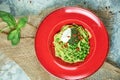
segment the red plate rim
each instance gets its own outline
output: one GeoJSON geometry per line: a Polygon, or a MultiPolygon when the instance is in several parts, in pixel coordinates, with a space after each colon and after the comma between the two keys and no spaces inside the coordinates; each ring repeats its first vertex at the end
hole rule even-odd
{"type": "Polygon", "coordinates": [[[103,24],[98,17],[88,10],[82,8],[74,7],[64,7],[59,9],[58,9],[49,14],[41,23],[39,26],[38,30],[36,34],[35,41],[35,48],[36,54],[38,58],[39,61],[46,70],[50,73],[60,78],[67,79],[81,79],[86,77],[89,76],[97,71],[102,65],[106,58],[108,51],[109,47],[109,43],[108,34],[103,24]],[[92,35],[92,37],[90,41],[90,53],[84,62],[75,64],[68,64],[63,62],[55,57],[52,53],[54,53],[52,48],[52,44],[54,34],[63,26],[61,25],[69,24],[71,23],[75,23],[79,25],[81,25],[89,31],[92,35]]]}

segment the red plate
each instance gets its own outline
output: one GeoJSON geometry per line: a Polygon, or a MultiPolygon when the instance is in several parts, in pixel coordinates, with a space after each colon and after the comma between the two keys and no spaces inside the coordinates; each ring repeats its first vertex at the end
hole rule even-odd
{"type": "Polygon", "coordinates": [[[89,76],[94,73],[100,68],[104,61],[107,55],[108,50],[109,46],[108,37],[107,32],[103,24],[98,17],[97,18],[94,14],[87,10],[81,8],[73,7],[65,7],[54,11],[45,18],[40,25],[37,32],[35,40],[35,44],[36,54],[40,62],[47,71],[56,76],[60,78],[67,79],[81,79],[86,77],[89,76]],[[55,56],[55,52],[53,44],[53,38],[56,33],[59,32],[62,26],[68,24],[73,24],[71,23],[75,23],[82,26],[88,30],[91,34],[92,36],[90,40],[90,52],[84,62],[81,62],[73,64],[66,63],[60,59],[56,57],[55,56]]]}

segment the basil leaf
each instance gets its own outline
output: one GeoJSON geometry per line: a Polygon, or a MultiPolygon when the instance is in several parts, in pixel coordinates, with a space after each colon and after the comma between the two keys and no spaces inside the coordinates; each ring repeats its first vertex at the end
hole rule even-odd
{"type": "MultiPolygon", "coordinates": [[[[6,22],[10,30],[10,32],[7,37],[7,39],[11,41],[12,45],[17,45],[20,41],[20,31],[21,33],[20,29],[25,26],[26,22],[27,24],[28,18],[26,17],[20,18],[20,19],[17,24],[16,21],[14,17],[14,16],[7,12],[1,11],[0,12],[0,18],[5,22],[6,22]]],[[[1,30],[0,31],[1,32],[5,30],[3,29],[1,30]]]]}
{"type": "Polygon", "coordinates": [[[0,17],[6,16],[8,13],[3,11],[0,11],[0,17]]]}
{"type": "Polygon", "coordinates": [[[17,30],[14,30],[10,32],[7,37],[8,40],[12,40],[15,36],[17,34],[17,30]]]}
{"type": "Polygon", "coordinates": [[[27,24],[28,18],[26,17],[22,17],[24,18],[20,18],[20,20],[19,20],[17,25],[17,29],[20,29],[25,26],[26,22],[27,24]]]}
{"type": "Polygon", "coordinates": [[[12,45],[17,45],[20,41],[20,30],[14,30],[9,33],[7,38],[9,39],[7,40],[11,40],[12,45]]]}
{"type": "Polygon", "coordinates": [[[2,11],[0,11],[0,17],[3,21],[7,23],[10,28],[14,28],[16,26],[16,22],[14,16],[9,13],[2,11]]]}
{"type": "Polygon", "coordinates": [[[12,45],[17,45],[20,41],[20,32],[17,33],[17,35],[16,33],[14,37],[11,41],[12,45]]]}

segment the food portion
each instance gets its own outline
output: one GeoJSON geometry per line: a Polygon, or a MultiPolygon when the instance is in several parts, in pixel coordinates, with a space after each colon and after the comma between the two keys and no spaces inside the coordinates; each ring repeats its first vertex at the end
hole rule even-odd
{"type": "Polygon", "coordinates": [[[88,54],[89,54],[90,48],[89,42],[90,36],[90,32],[89,34],[88,30],[85,29],[81,26],[74,24],[72,25],[64,25],[62,28],[59,33],[55,34],[54,38],[54,42],[53,43],[55,47],[55,56],[61,59],[65,62],[70,63],[75,63],[84,61],[88,54]]]}

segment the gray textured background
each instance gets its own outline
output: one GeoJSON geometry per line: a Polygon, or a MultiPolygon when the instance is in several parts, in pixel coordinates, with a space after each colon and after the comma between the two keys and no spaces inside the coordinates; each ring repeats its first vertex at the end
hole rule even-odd
{"type": "MultiPolygon", "coordinates": [[[[120,49],[119,50],[120,45],[119,40],[120,42],[120,27],[119,29],[120,21],[120,0],[0,0],[0,10],[6,11],[9,12],[15,16],[25,16],[31,15],[31,20],[27,23],[29,23],[29,27],[27,24],[26,30],[29,32],[25,31],[22,31],[27,33],[23,35],[27,35],[29,37],[28,35],[33,36],[37,28],[33,28],[36,27],[38,27],[37,24],[40,21],[48,14],[54,10],[61,7],[68,6],[75,6],[84,8],[88,9],[98,16],[103,22],[104,23],[109,34],[110,44],[110,48],[109,53],[107,59],[107,61],[113,64],[114,65],[115,63],[115,66],[111,66],[111,65],[105,62],[102,68],[97,72],[86,80],[120,80],[120,49]],[[33,33],[32,31],[30,32],[29,30],[33,30],[33,33]],[[33,16],[35,15],[36,17],[34,18],[33,16]],[[35,25],[34,26],[34,27],[31,26],[35,25]],[[115,67],[116,65],[117,67],[115,67]],[[117,68],[118,66],[119,68],[117,68]],[[38,15],[40,16],[37,16],[38,15]]],[[[40,68],[37,68],[40,66],[38,66],[39,64],[34,60],[36,59],[34,55],[34,49],[33,45],[31,43],[35,44],[34,43],[34,37],[33,37],[27,41],[30,41],[31,39],[31,42],[24,42],[28,40],[23,39],[21,44],[17,46],[14,49],[13,47],[9,49],[7,48],[12,46],[8,46],[6,47],[4,43],[6,41],[9,42],[5,39],[1,37],[6,35],[0,35],[1,39],[0,37],[1,42],[2,40],[4,41],[3,44],[0,45],[1,46],[0,50],[2,51],[11,57],[12,57],[12,59],[17,61],[17,64],[19,61],[19,65],[22,66],[22,67],[31,79],[32,80],[58,80],[54,78],[52,78],[40,68]],[[26,65],[27,62],[28,64],[27,60],[28,60],[31,66],[26,65]],[[21,46],[27,47],[25,49],[25,51],[22,51],[24,49],[21,46]],[[7,49],[8,50],[3,50],[1,49],[2,47],[7,49]],[[32,62],[36,62],[35,63],[33,66],[32,62]],[[25,54],[22,56],[20,55],[25,54]],[[19,51],[20,48],[21,51],[19,51]],[[41,74],[39,73],[40,71],[41,73],[41,74]],[[13,52],[10,51],[12,50],[13,52]],[[28,55],[29,52],[29,57],[28,55]],[[32,46],[30,46],[31,44],[32,46]],[[17,53],[16,51],[17,49],[17,53]],[[31,51],[28,51],[29,50],[31,51]],[[16,53],[13,53],[14,52],[16,53]],[[28,56],[25,56],[26,55],[28,56]],[[31,55],[33,56],[30,56],[31,55]],[[22,62],[23,61],[25,62],[22,62]]],[[[15,75],[12,74],[10,75],[14,77],[12,79],[16,78],[16,80],[19,80],[14,76],[16,75],[20,80],[19,75],[21,78],[22,74],[22,73],[19,72],[20,69],[14,65],[14,68],[7,72],[8,73],[16,71],[15,75]]],[[[6,78],[7,73],[6,75],[1,75],[2,74],[1,72],[4,71],[0,66],[0,77],[2,80],[2,78],[7,80],[10,79],[8,75],[6,78]],[[7,77],[9,79],[6,79],[7,77]]],[[[27,80],[29,79],[25,77],[27,76],[23,74],[22,80],[27,80]]],[[[2,60],[5,60],[5,58],[2,58],[2,60]]],[[[5,68],[5,65],[2,67],[5,68]]],[[[10,63],[9,67],[11,65],[10,63]]],[[[1,65],[1,61],[0,63],[1,65]]]]}
{"type": "Polygon", "coordinates": [[[65,6],[77,6],[89,9],[90,10],[94,13],[102,20],[106,27],[109,34],[110,42],[110,48],[109,53],[107,59],[110,63],[115,63],[119,68],[120,66],[120,41],[120,9],[120,0],[0,0],[0,10],[1,10],[9,12],[15,16],[33,15],[35,15],[43,13],[45,14],[42,14],[43,17],[47,15],[48,13],[57,8],[65,6]]]}

